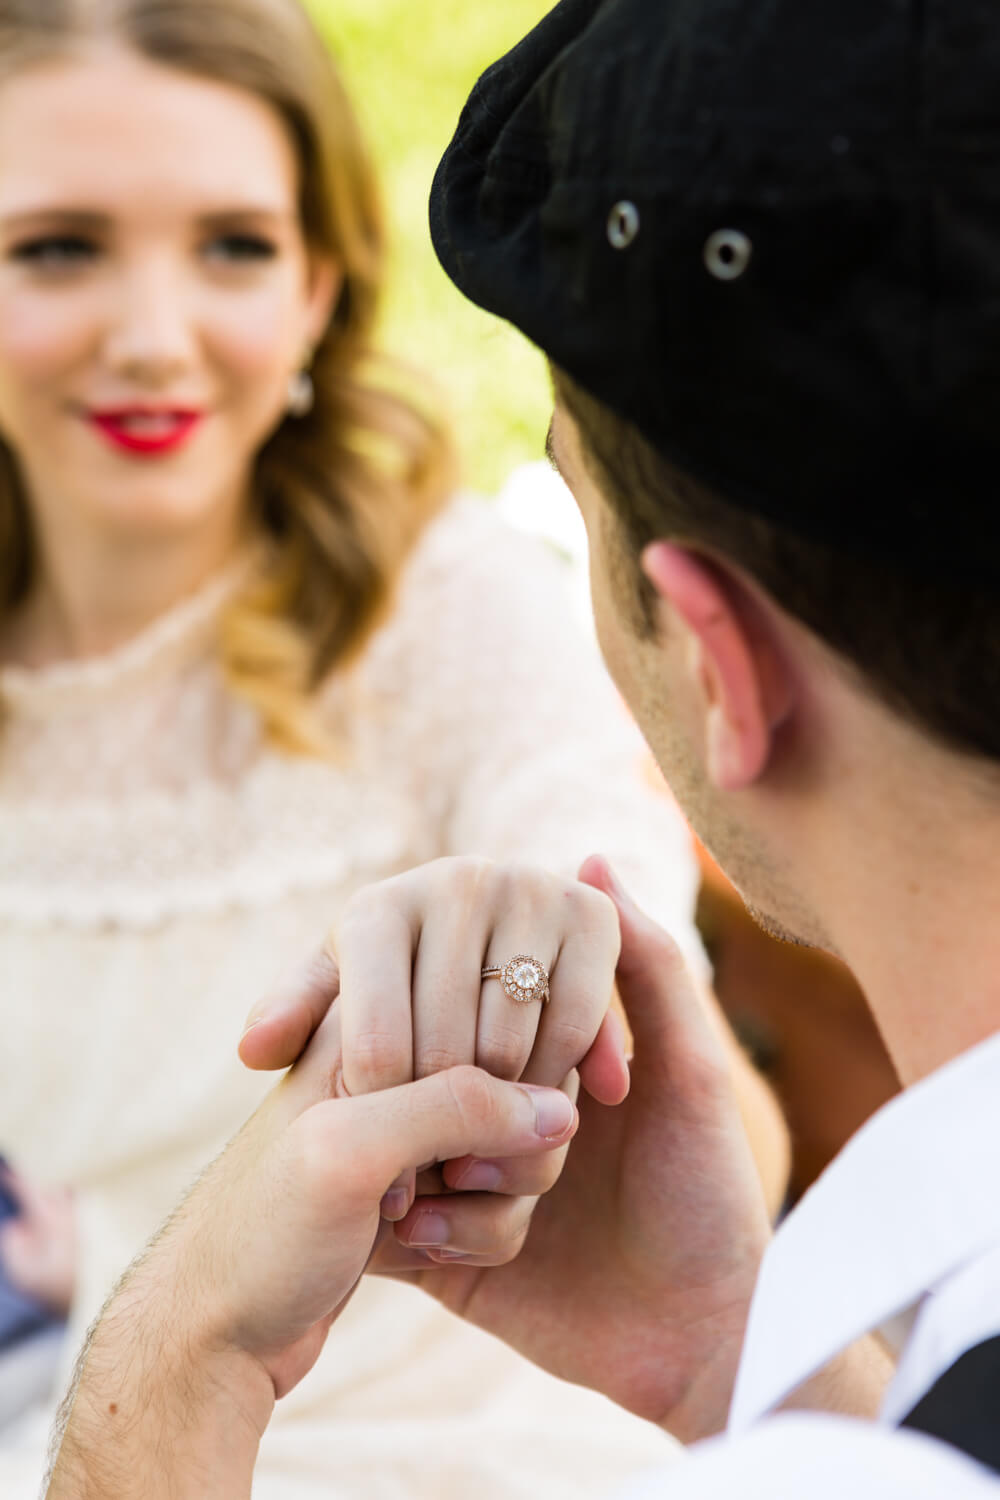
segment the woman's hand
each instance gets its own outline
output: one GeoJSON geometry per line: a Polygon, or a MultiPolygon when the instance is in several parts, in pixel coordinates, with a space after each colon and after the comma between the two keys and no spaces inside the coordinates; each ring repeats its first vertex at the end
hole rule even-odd
{"type": "Polygon", "coordinates": [[[25,1295],[33,1298],[58,1316],[67,1316],[74,1294],[76,1271],[76,1220],[74,1199],[70,1189],[41,1189],[3,1162],[0,1166],[0,1185],[17,1206],[17,1215],[0,1222],[0,1260],[12,1285],[25,1295]]]}
{"type": "MultiPolygon", "coordinates": [[[[381,1091],[470,1062],[501,1079],[576,1090],[577,1069],[585,1089],[603,1104],[618,1104],[629,1089],[623,1027],[610,1009],[620,938],[614,905],[602,894],[580,883],[522,867],[462,857],[444,859],[364,889],[349,902],[331,934],[326,952],[288,986],[287,997],[273,996],[252,1016],[239,1050],[246,1065],[271,1068],[292,1062],[335,999],[339,1028],[326,1059],[340,1093],[351,1097],[381,1091]],[[549,1002],[510,1000],[498,979],[481,979],[483,967],[501,966],[515,954],[532,954],[549,972],[549,1002]]],[[[525,1236],[536,1197],[556,1181],[564,1157],[556,1152],[540,1160],[471,1160],[451,1165],[451,1186],[460,1178],[461,1196],[447,1190],[437,1169],[393,1183],[382,1206],[383,1218],[397,1222],[396,1236],[383,1243],[373,1269],[398,1270],[462,1258],[473,1264],[493,1264],[514,1254],[525,1236]]]]}

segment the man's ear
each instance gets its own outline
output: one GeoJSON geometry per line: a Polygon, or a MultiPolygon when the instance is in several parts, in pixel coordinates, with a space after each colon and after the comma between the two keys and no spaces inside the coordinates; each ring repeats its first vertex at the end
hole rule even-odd
{"type": "Polygon", "coordinates": [[[769,622],[751,607],[739,583],[695,551],[669,542],[654,542],[642,554],[642,570],[687,636],[689,669],[704,708],[706,772],[719,789],[736,790],[754,783],[765,770],[772,752],[774,733],[790,711],[793,683],[769,630],[769,622]]]}

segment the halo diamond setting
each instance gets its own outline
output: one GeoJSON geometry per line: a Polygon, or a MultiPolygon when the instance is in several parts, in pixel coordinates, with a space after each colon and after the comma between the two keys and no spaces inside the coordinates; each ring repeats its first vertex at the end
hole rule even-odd
{"type": "Polygon", "coordinates": [[[520,954],[511,958],[502,968],[499,976],[502,987],[509,998],[517,1003],[529,1003],[539,1000],[545,1001],[548,997],[549,977],[544,965],[530,955],[520,954]]]}

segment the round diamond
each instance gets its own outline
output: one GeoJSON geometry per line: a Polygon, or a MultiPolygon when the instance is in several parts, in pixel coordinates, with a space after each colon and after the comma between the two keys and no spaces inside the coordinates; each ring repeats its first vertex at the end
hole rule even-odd
{"type": "Polygon", "coordinates": [[[529,963],[521,963],[515,968],[512,977],[520,989],[531,989],[536,985],[540,976],[535,966],[529,963]]]}

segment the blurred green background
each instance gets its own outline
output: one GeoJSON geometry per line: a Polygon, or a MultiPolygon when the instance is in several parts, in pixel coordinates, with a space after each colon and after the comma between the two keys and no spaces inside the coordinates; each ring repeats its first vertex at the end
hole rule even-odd
{"type": "Polygon", "coordinates": [[[554,0],[340,0],[306,0],[337,59],[375,155],[392,235],[393,254],[383,333],[384,346],[427,368],[440,386],[460,440],[467,484],[492,493],[516,464],[541,458],[551,396],[544,362],[519,334],[465,302],[438,268],[427,230],[427,202],[433,174],[476,77],[539,20],[554,0]]]}

